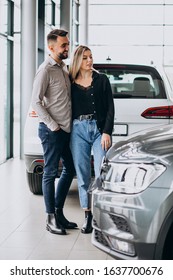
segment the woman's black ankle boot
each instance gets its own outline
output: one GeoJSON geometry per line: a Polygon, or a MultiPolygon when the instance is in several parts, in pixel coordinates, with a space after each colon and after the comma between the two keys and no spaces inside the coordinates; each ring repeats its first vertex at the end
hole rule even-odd
{"type": "Polygon", "coordinates": [[[92,231],[92,215],[91,211],[85,211],[85,222],[81,230],[81,232],[85,234],[93,232],[92,231]]]}

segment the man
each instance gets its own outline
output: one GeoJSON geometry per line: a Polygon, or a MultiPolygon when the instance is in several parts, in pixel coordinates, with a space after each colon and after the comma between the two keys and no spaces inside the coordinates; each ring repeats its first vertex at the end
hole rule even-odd
{"type": "Polygon", "coordinates": [[[48,48],[50,52],[49,56],[40,66],[36,74],[33,85],[32,100],[32,107],[37,113],[40,119],[38,133],[42,143],[44,160],[44,171],[42,185],[43,189],[43,193],[47,215],[47,220],[46,229],[52,233],[57,234],[66,234],[66,229],[72,229],[77,227],[77,223],[70,222],[66,219],[63,213],[63,208],[67,194],[75,173],[71,152],[69,146],[71,126],[71,102],[70,81],[66,65],[62,60],[68,58],[69,45],[68,32],[59,29],[55,29],[48,34],[47,37],[48,48]],[[63,169],[57,185],[56,191],[54,186],[59,164],[60,158],[62,159],[63,169]]]}

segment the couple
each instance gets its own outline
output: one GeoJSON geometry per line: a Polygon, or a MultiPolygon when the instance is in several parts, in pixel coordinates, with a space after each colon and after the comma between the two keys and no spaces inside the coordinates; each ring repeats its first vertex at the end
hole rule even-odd
{"type": "Polygon", "coordinates": [[[114,108],[110,83],[106,75],[97,73],[93,68],[93,60],[91,50],[85,46],[78,46],[72,56],[69,73],[63,60],[68,58],[69,45],[68,32],[58,29],[54,29],[47,36],[48,47],[50,54],[48,58],[42,63],[37,71],[33,84],[32,101],[32,107],[37,113],[40,119],[38,133],[42,143],[44,160],[44,170],[42,186],[45,205],[47,216],[46,227],[51,233],[65,235],[67,229],[73,229],[78,227],[77,224],[66,219],[63,212],[65,200],[76,170],[81,208],[85,210],[85,221],[81,231],[83,233],[91,233],[92,229],[92,215],[90,205],[90,199],[87,192],[90,182],[90,163],[91,149],[93,149],[95,175],[99,176],[99,170],[102,158],[111,144],[111,134],[113,129],[114,115],[114,108]],[[55,180],[57,176],[58,166],[60,158],[62,160],[63,168],[55,192],[55,180]]]}

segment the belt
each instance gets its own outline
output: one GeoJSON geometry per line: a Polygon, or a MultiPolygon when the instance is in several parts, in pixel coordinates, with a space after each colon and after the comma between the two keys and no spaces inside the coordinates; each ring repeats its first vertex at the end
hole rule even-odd
{"type": "Polygon", "coordinates": [[[78,117],[76,118],[81,121],[84,120],[93,120],[94,119],[94,115],[92,114],[89,114],[85,115],[81,115],[78,117]]]}

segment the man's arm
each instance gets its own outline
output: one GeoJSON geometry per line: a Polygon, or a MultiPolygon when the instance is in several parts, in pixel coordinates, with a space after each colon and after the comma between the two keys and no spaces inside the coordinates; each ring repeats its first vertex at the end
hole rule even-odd
{"type": "Polygon", "coordinates": [[[47,89],[49,85],[49,76],[46,70],[47,69],[42,69],[37,72],[37,73],[34,80],[32,94],[31,104],[33,109],[35,110],[39,117],[41,121],[45,123],[50,130],[55,131],[59,129],[60,128],[59,126],[50,115],[45,106],[44,105],[44,97],[46,93],[47,89]]]}

